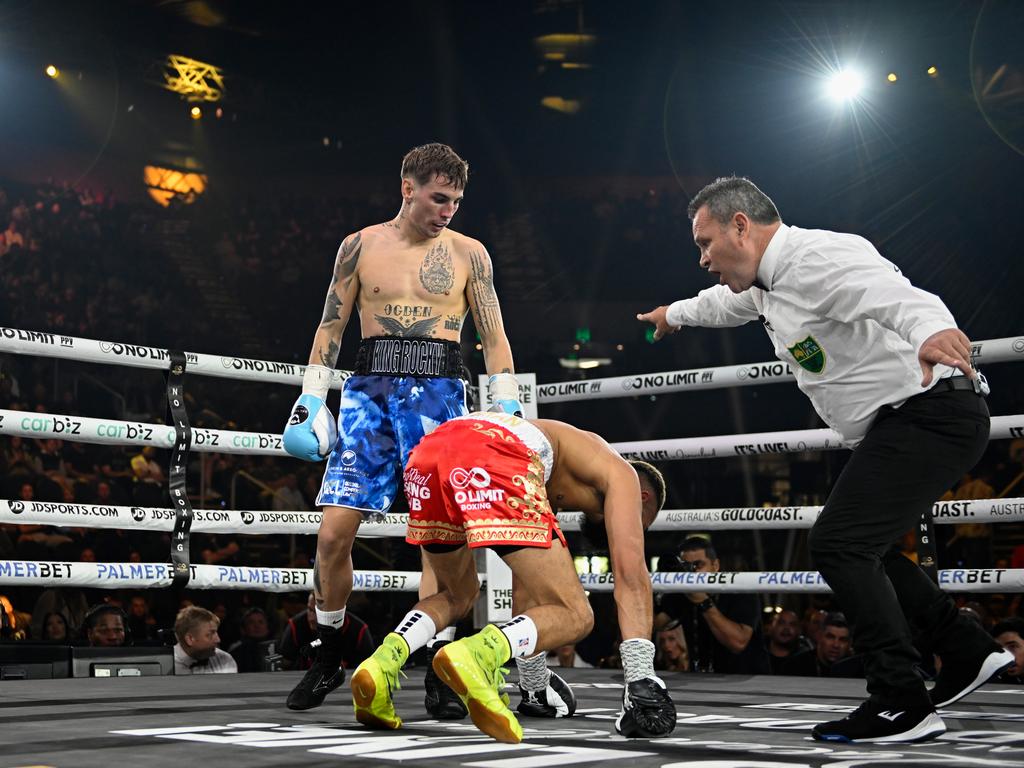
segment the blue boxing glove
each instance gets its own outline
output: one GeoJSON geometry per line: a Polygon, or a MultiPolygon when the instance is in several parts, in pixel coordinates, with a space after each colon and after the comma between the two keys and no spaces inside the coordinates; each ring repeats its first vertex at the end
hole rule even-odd
{"type": "Polygon", "coordinates": [[[308,461],[316,462],[323,461],[333,450],[338,438],[336,423],[325,401],[331,380],[331,371],[327,367],[316,365],[308,365],[304,375],[302,393],[295,403],[283,434],[283,446],[290,455],[308,461]]]}
{"type": "Polygon", "coordinates": [[[492,404],[488,411],[493,412],[505,413],[523,418],[524,414],[523,406],[519,399],[519,388],[518,381],[512,373],[500,373],[489,376],[487,387],[489,400],[492,404]]]}

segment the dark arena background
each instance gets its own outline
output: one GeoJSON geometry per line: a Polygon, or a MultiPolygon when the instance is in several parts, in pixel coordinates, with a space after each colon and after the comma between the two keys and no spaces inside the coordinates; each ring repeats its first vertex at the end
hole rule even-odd
{"type": "MultiPolygon", "coordinates": [[[[923,765],[1024,766],[1024,44],[1024,4],[1013,0],[695,2],[563,0],[289,3],[230,0],[2,0],[0,17],[0,768],[213,762],[226,766],[423,764],[508,768],[629,763],[678,768],[923,765]],[[557,510],[596,620],[591,634],[549,656],[579,698],[573,719],[524,719],[522,744],[498,744],[466,721],[433,721],[423,709],[424,652],[413,653],[395,700],[406,724],[397,732],[371,732],[356,722],[347,681],[318,710],[289,711],[284,702],[314,652],[302,639],[321,515],[315,504],[325,466],[288,457],[280,438],[300,386],[340,243],[347,235],[398,215],[403,155],[426,142],[445,142],[469,162],[469,182],[452,228],[484,243],[528,413],[598,433],[623,455],[653,462],[666,478],[667,502],[644,541],[654,589],[656,665],[677,707],[677,728],[667,739],[625,739],[614,732],[623,682],[609,552],[581,535],[579,512],[557,510]],[[971,341],[974,364],[988,377],[992,435],[984,454],[904,536],[899,546],[1017,660],[995,680],[940,712],[948,731],[922,744],[823,743],[810,739],[811,726],[850,713],[866,696],[863,664],[838,602],[811,562],[807,533],[851,454],[818,416],[758,321],[731,328],[686,328],[660,341],[636,315],[696,294],[716,282],[700,266],[686,205],[709,181],[745,175],[771,196],[787,225],[862,235],[916,286],[940,297],[971,341]],[[728,673],[706,661],[708,639],[686,593],[750,601],[751,645],[765,666],[728,673]],[[189,604],[212,610],[239,674],[176,679],[174,619],[189,604]],[[705,536],[718,553],[718,571],[690,570],[678,557],[685,539],[705,536]],[[96,615],[114,616],[126,632],[113,643],[97,638],[96,615]]],[[[385,520],[363,524],[353,549],[355,588],[347,610],[361,621],[364,658],[417,602],[421,556],[404,541],[410,503],[400,497],[385,520]]],[[[482,594],[457,636],[511,615],[511,580],[496,558],[478,557],[482,594]]],[[[327,405],[335,412],[361,337],[356,316],[346,328],[327,405]]],[[[470,313],[460,344],[478,403],[484,344],[470,313]]],[[[942,664],[926,652],[918,669],[930,686],[942,664]]]]}

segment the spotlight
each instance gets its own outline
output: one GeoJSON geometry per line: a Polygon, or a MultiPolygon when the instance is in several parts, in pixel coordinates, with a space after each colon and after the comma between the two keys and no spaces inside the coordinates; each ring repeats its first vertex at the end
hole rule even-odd
{"type": "Polygon", "coordinates": [[[938,72],[937,67],[933,66],[930,66],[926,71],[929,76],[933,77],[937,76],[938,72]]]}
{"type": "Polygon", "coordinates": [[[202,116],[201,109],[197,106],[193,106],[190,110],[190,114],[191,118],[195,120],[199,120],[202,116]]]}
{"type": "Polygon", "coordinates": [[[46,74],[51,78],[57,78],[59,74],[59,70],[55,66],[51,64],[46,67],[45,70],[46,74]]]}
{"type": "Polygon", "coordinates": [[[888,82],[893,83],[897,81],[898,80],[898,76],[894,73],[889,73],[887,77],[888,82]]]}
{"type": "Polygon", "coordinates": [[[215,111],[215,116],[218,120],[222,118],[224,113],[222,108],[221,107],[217,107],[215,111]]]}
{"type": "Polygon", "coordinates": [[[830,96],[837,101],[848,101],[857,97],[863,85],[863,79],[859,72],[852,70],[841,70],[833,75],[828,84],[828,91],[830,96]]]}

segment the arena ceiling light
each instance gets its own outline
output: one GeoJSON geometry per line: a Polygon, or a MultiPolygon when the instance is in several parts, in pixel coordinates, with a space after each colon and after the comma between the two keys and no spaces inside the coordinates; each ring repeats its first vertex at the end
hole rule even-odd
{"type": "Polygon", "coordinates": [[[577,358],[559,358],[559,362],[562,367],[570,369],[591,369],[599,367],[603,365],[611,365],[612,359],[605,357],[579,357],[577,358]]]}
{"type": "Polygon", "coordinates": [[[843,69],[833,74],[828,82],[827,91],[830,97],[837,102],[846,102],[857,98],[863,88],[864,80],[862,75],[855,69],[843,69]]]}

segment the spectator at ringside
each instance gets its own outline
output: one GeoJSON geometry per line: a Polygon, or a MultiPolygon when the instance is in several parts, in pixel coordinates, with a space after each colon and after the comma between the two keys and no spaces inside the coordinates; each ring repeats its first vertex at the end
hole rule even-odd
{"type": "Polygon", "coordinates": [[[819,642],[815,648],[799,652],[780,663],[777,674],[800,676],[846,677],[864,677],[862,657],[852,655],[850,628],[843,613],[834,612],[827,614],[819,636],[819,642]]]}
{"type": "Polygon", "coordinates": [[[1002,647],[1013,654],[1015,658],[1015,663],[1005,670],[999,677],[997,681],[1003,683],[1020,684],[1024,683],[1024,618],[1018,617],[1011,617],[996,624],[992,630],[992,636],[1002,647]]]}
{"type": "Polygon", "coordinates": [[[53,613],[58,613],[66,618],[69,627],[81,627],[89,608],[88,602],[84,592],[77,588],[47,588],[39,596],[32,608],[31,637],[42,637],[45,617],[53,613]]]}
{"type": "Polygon", "coordinates": [[[234,643],[228,648],[228,652],[236,661],[239,672],[256,672],[264,670],[264,664],[267,653],[266,641],[272,637],[268,618],[265,612],[260,607],[251,607],[243,614],[240,624],[240,639],[234,643]]]}
{"type": "MultiPolygon", "coordinates": [[[[314,641],[318,642],[315,611],[315,596],[310,592],[307,603],[307,609],[290,618],[281,635],[278,651],[283,658],[285,669],[307,669],[311,667],[314,654],[311,649],[311,645],[314,641]]],[[[376,646],[371,633],[365,622],[350,611],[346,611],[345,620],[341,630],[344,639],[343,668],[354,669],[375,650],[376,646]]]]}
{"type": "Polygon", "coordinates": [[[802,622],[803,628],[803,636],[807,638],[813,646],[816,646],[826,617],[828,612],[822,609],[813,607],[807,609],[804,614],[802,622]]]}
{"type": "Polygon", "coordinates": [[[71,641],[71,630],[65,617],[59,612],[51,612],[44,617],[42,632],[39,639],[43,642],[68,645],[71,641]]]}
{"type": "Polygon", "coordinates": [[[101,603],[91,608],[85,616],[82,626],[82,633],[85,639],[85,644],[91,647],[120,647],[130,645],[126,629],[124,610],[116,605],[109,603],[101,603]]]}
{"type": "Polygon", "coordinates": [[[156,639],[156,619],[151,615],[148,602],[142,594],[134,594],[130,600],[128,610],[128,629],[136,645],[156,639]]]}
{"type": "Polygon", "coordinates": [[[811,648],[810,642],[805,640],[800,633],[800,623],[798,615],[793,610],[783,610],[775,615],[771,622],[766,628],[766,645],[773,674],[779,674],[781,668],[789,658],[801,651],[811,648]]]}
{"type": "MultiPolygon", "coordinates": [[[[726,593],[713,597],[705,593],[661,594],[655,625],[660,625],[671,619],[678,619],[683,627],[693,671],[721,673],[770,674],[771,669],[761,632],[761,604],[758,596],[751,594],[726,593]]],[[[677,567],[696,572],[718,572],[720,568],[719,556],[709,539],[693,536],[685,540],[676,558],[677,567]]]]}
{"type": "Polygon", "coordinates": [[[672,620],[656,631],[656,643],[657,653],[655,659],[655,670],[679,672],[690,672],[690,659],[685,637],[679,620],[672,620]]]}
{"type": "Polygon", "coordinates": [[[289,473],[280,478],[278,487],[274,494],[272,505],[274,511],[307,511],[309,508],[302,494],[298,489],[297,476],[293,473],[289,473]]]}
{"type": "Polygon", "coordinates": [[[220,640],[218,632],[219,620],[212,612],[199,606],[189,605],[178,611],[174,626],[174,630],[177,642],[173,649],[176,675],[219,673],[234,673],[238,671],[235,660],[227,653],[219,648],[220,640]]]}

